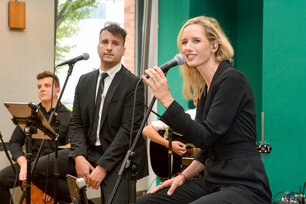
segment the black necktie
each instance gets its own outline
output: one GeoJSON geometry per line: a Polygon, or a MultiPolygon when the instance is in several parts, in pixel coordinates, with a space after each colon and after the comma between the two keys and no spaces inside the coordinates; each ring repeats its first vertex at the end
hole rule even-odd
{"type": "Polygon", "coordinates": [[[103,72],[100,80],[98,91],[96,98],[96,103],[95,107],[94,120],[92,132],[92,136],[95,137],[96,137],[97,131],[98,122],[99,118],[99,114],[100,110],[101,102],[104,86],[104,79],[109,75],[105,72],[103,72]]]}

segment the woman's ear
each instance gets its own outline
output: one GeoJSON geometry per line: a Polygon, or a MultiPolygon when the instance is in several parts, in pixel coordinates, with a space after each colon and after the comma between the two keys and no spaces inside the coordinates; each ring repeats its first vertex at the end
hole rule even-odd
{"type": "Polygon", "coordinates": [[[219,47],[218,41],[213,41],[212,44],[212,51],[215,53],[218,49],[218,45],[219,47]]]}

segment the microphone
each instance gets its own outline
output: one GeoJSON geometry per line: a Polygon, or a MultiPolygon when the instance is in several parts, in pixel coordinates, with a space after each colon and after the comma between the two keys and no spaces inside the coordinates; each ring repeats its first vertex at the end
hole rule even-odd
{"type": "Polygon", "coordinates": [[[56,67],[65,65],[68,64],[74,64],[79,61],[82,60],[87,60],[89,59],[89,55],[88,53],[84,53],[81,55],[76,57],[61,63],[57,65],[58,66],[56,67]]]}
{"type": "MultiPolygon", "coordinates": [[[[180,54],[178,54],[171,60],[160,66],[159,66],[161,70],[165,73],[171,68],[177,65],[183,65],[185,62],[185,57],[184,55],[179,53],[180,54]]],[[[145,76],[148,80],[150,77],[146,74],[145,75],[145,76]]]]}
{"type": "Polygon", "coordinates": [[[79,189],[81,189],[86,186],[86,183],[84,178],[78,178],[77,180],[76,178],[76,183],[79,189]]]}

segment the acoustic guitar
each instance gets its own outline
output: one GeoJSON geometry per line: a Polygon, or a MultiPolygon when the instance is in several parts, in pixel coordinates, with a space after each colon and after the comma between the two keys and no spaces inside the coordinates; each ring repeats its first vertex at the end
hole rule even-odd
{"type": "MultiPolygon", "coordinates": [[[[44,192],[37,187],[37,186],[32,183],[31,184],[31,203],[34,204],[46,204],[44,203],[49,204],[54,203],[54,201],[52,197],[51,201],[45,202],[43,198],[44,192]]],[[[26,181],[24,181],[22,182],[22,186],[24,189],[24,185],[26,184],[26,181]]],[[[26,197],[25,197],[22,203],[22,204],[26,204],[26,197]]]]}
{"type": "MultiPolygon", "coordinates": [[[[180,156],[173,152],[173,157],[171,165],[169,166],[169,152],[168,148],[164,147],[165,146],[159,144],[152,141],[149,142],[150,152],[151,166],[153,171],[161,180],[165,180],[173,176],[175,176],[189,166],[198,152],[200,152],[201,148],[196,148],[191,144],[186,142],[185,138],[181,135],[179,133],[173,132],[173,136],[172,141],[181,141],[187,145],[187,149],[186,153],[182,156],[180,156]],[[171,175],[169,175],[169,167],[173,169],[171,175]]],[[[272,147],[268,144],[258,144],[257,149],[258,153],[271,153],[272,147]]],[[[164,137],[165,131],[160,129],[159,134],[164,137]]]]}
{"type": "MultiPolygon", "coordinates": [[[[159,144],[152,141],[150,141],[149,145],[150,149],[150,153],[151,165],[152,169],[157,176],[162,180],[168,179],[170,177],[175,176],[180,172],[184,170],[192,161],[194,157],[200,150],[200,148],[195,148],[191,143],[187,143],[185,138],[181,134],[174,132],[173,131],[172,137],[172,141],[179,141],[187,145],[186,146],[187,151],[186,152],[183,156],[179,156],[179,155],[172,151],[173,157],[171,165],[169,166],[168,157],[169,159],[169,153],[168,148],[164,147],[164,146],[159,144]],[[169,168],[173,168],[172,169],[171,175],[169,175],[169,168]]],[[[159,134],[162,136],[166,139],[169,139],[164,137],[165,131],[160,129],[159,134]]]]}

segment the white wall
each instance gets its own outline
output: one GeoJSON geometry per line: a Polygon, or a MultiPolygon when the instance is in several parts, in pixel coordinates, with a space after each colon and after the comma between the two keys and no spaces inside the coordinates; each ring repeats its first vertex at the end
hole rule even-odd
{"type": "Polygon", "coordinates": [[[54,46],[54,0],[37,0],[25,1],[26,5],[26,29],[22,30],[10,30],[8,27],[8,1],[2,0],[0,2],[0,67],[1,71],[0,80],[0,85],[1,89],[0,96],[0,129],[5,141],[8,141],[10,137],[14,127],[13,123],[11,121],[11,116],[3,104],[3,102],[11,101],[22,102],[39,102],[37,95],[37,86],[36,74],[44,70],[53,70],[54,46]]]}

